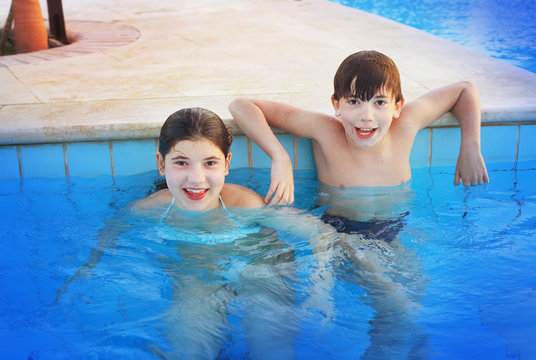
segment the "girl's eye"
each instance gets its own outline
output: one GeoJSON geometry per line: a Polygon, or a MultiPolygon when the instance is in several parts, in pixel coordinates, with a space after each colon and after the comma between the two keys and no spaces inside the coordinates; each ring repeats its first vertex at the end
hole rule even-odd
{"type": "Polygon", "coordinates": [[[386,101],[382,100],[378,100],[377,103],[378,105],[382,106],[386,104],[386,101]]]}
{"type": "Polygon", "coordinates": [[[355,99],[349,99],[348,102],[349,104],[354,105],[358,104],[358,100],[354,98],[355,99]]]}

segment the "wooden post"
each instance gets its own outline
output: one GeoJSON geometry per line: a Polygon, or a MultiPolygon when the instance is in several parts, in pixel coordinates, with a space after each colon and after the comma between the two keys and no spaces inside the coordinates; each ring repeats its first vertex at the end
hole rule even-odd
{"type": "Polygon", "coordinates": [[[0,42],[0,56],[5,54],[4,53],[4,48],[11,31],[12,27],[13,19],[13,7],[11,4],[10,8],[9,13],[4,26],[2,36],[0,42]]]}
{"type": "Polygon", "coordinates": [[[49,17],[49,22],[50,34],[57,40],[63,43],[67,43],[66,31],[62,6],[62,0],[47,0],[48,13],[49,17]]]}

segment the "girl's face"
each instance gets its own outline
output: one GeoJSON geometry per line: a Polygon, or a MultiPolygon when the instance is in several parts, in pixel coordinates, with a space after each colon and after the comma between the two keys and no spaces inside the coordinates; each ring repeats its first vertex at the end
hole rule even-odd
{"type": "Polygon", "coordinates": [[[205,212],[220,206],[219,195],[224,184],[225,178],[229,171],[229,165],[231,157],[231,152],[226,158],[221,150],[212,142],[206,139],[198,140],[185,140],[177,142],[164,158],[158,151],[157,156],[158,167],[161,174],[165,176],[167,185],[175,200],[175,204],[181,209],[190,211],[205,212]]]}

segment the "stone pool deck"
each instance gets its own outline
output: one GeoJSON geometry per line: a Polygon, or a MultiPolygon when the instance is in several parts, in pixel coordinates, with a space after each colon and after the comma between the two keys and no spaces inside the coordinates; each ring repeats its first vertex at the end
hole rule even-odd
{"type": "MultiPolygon", "coordinates": [[[[349,54],[362,49],[375,49],[390,55],[400,67],[405,98],[410,100],[432,89],[460,80],[472,80],[480,89],[484,125],[536,124],[536,74],[524,70],[401,24],[324,0],[162,0],[155,2],[136,0],[62,0],[68,30],[76,40],[72,45],[29,54],[0,57],[0,145],[153,138],[157,136],[161,124],[171,112],[186,106],[208,107],[231,122],[227,104],[238,95],[278,100],[331,114],[332,78],[340,62],[349,54]]],[[[10,1],[0,0],[0,19],[6,19],[10,1]]],[[[451,116],[444,116],[434,125],[439,126],[456,124],[451,116]]],[[[45,15],[47,2],[40,1],[45,15]]]]}

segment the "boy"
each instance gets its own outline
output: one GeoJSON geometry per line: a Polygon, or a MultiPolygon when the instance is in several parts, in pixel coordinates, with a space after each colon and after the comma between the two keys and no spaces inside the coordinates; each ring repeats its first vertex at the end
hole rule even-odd
{"type": "Polygon", "coordinates": [[[480,151],[480,106],[477,88],[470,82],[455,83],[430,92],[405,105],[401,90],[400,77],[396,66],[390,58],[376,51],[362,51],[351,55],[342,62],[334,77],[334,93],[331,100],[335,110],[335,117],[269,101],[260,100],[236,99],[229,105],[229,110],[239,125],[272,159],[271,184],[265,199],[266,205],[294,202],[294,190],[292,164],[288,155],[271,130],[270,125],[298,136],[312,139],[314,155],[319,179],[323,183],[340,187],[359,186],[392,186],[406,182],[412,177],[409,162],[410,152],[417,132],[430,124],[449,110],[457,117],[462,133],[461,145],[455,173],[455,184],[474,185],[489,181],[485,164],[480,151]]]}

